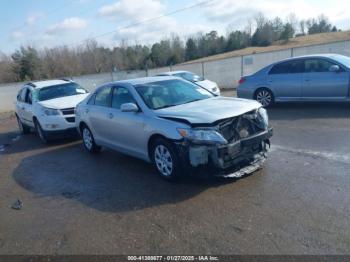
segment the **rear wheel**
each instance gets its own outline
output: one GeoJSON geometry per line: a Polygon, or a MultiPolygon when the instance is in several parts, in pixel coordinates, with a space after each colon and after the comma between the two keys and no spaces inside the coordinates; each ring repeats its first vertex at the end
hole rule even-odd
{"type": "Polygon", "coordinates": [[[153,163],[159,174],[163,178],[167,180],[174,180],[179,177],[180,171],[179,159],[177,155],[173,144],[167,140],[163,138],[158,138],[153,142],[152,149],[151,154],[152,152],[152,157],[153,163]]]}
{"type": "Polygon", "coordinates": [[[85,125],[84,125],[81,130],[83,142],[84,148],[91,153],[96,153],[100,151],[101,149],[101,147],[97,145],[96,144],[92,133],[90,129],[85,125]]]}
{"type": "Polygon", "coordinates": [[[274,102],[274,98],[273,94],[270,90],[265,88],[262,88],[258,90],[255,95],[255,99],[263,105],[263,107],[268,107],[272,106],[274,102]]]}
{"type": "Polygon", "coordinates": [[[21,134],[28,134],[30,132],[30,128],[22,123],[22,122],[18,116],[16,114],[16,117],[19,129],[21,134]]]}
{"type": "Polygon", "coordinates": [[[35,129],[39,137],[43,143],[48,143],[49,140],[48,140],[46,132],[43,130],[39,122],[35,119],[34,121],[35,129]]]}

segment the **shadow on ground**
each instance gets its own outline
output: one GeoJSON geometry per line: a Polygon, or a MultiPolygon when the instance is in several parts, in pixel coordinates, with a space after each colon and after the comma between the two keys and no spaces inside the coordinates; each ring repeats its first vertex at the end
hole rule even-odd
{"type": "Polygon", "coordinates": [[[14,179],[22,187],[42,197],[65,197],[80,202],[89,207],[106,212],[120,212],[140,209],[167,204],[177,203],[193,197],[208,188],[226,184],[235,180],[204,180],[188,177],[174,183],[163,181],[149,163],[111,151],[107,150],[95,155],[85,152],[80,143],[74,143],[24,158],[13,172],[14,179]]]}

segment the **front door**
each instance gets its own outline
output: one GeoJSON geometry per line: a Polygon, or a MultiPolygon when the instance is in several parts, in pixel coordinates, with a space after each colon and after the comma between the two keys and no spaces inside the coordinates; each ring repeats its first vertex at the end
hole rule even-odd
{"type": "Polygon", "coordinates": [[[348,94],[349,82],[349,74],[345,71],[341,67],[339,71],[335,72],[330,71],[330,67],[335,64],[327,60],[316,58],[311,59],[305,59],[305,72],[303,76],[302,95],[304,100],[341,100],[346,98],[348,94]]]}
{"type": "Polygon", "coordinates": [[[134,98],[127,88],[115,86],[112,92],[112,105],[109,112],[108,117],[109,117],[108,124],[109,129],[107,130],[108,134],[107,136],[109,141],[113,144],[113,147],[119,150],[132,155],[140,157],[147,157],[147,142],[145,138],[144,125],[144,116],[143,112],[121,112],[121,105],[127,103],[136,103],[134,98]]]}

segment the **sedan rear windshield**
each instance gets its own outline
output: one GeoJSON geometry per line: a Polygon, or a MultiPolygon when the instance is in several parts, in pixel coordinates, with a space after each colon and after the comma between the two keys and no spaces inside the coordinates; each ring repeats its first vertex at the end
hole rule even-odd
{"type": "Polygon", "coordinates": [[[203,81],[204,79],[204,78],[195,74],[189,72],[186,72],[182,73],[177,73],[173,75],[176,76],[181,77],[187,80],[192,82],[196,82],[203,81]]]}
{"type": "Polygon", "coordinates": [[[135,86],[136,90],[143,100],[148,107],[155,110],[163,108],[175,106],[209,98],[214,97],[211,93],[204,89],[192,83],[180,80],[168,80],[162,81],[149,83],[135,86]]]}
{"type": "Polygon", "coordinates": [[[77,84],[75,83],[68,83],[66,84],[57,85],[46,87],[39,89],[36,96],[38,101],[42,101],[63,97],[84,94],[88,93],[89,92],[77,84]]]}

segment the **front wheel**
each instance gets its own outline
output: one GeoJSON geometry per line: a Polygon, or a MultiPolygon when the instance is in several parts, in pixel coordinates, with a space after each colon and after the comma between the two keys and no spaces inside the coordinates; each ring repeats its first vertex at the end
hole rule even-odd
{"type": "Polygon", "coordinates": [[[159,174],[163,178],[167,180],[174,180],[178,178],[180,172],[179,159],[174,148],[173,144],[165,139],[159,138],[154,141],[152,148],[152,157],[153,163],[159,174]]]}
{"type": "Polygon", "coordinates": [[[34,121],[35,129],[39,137],[43,143],[48,143],[48,140],[46,132],[43,130],[39,122],[37,121],[39,120],[36,120],[34,121]]]}
{"type": "Polygon", "coordinates": [[[272,106],[274,102],[274,98],[273,94],[270,90],[263,88],[258,90],[255,95],[255,99],[259,102],[266,108],[272,106]]]}
{"type": "Polygon", "coordinates": [[[88,152],[92,153],[96,153],[100,151],[101,149],[101,147],[97,145],[96,144],[92,133],[88,127],[84,125],[81,130],[82,134],[83,143],[84,147],[88,152]]]}

